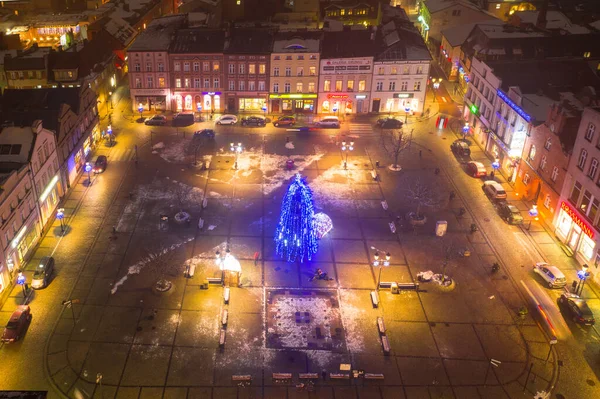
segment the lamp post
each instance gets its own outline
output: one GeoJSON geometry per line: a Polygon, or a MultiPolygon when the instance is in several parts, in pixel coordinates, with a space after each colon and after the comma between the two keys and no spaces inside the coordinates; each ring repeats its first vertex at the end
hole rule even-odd
{"type": "Polygon", "coordinates": [[[432,85],[433,101],[436,102],[436,91],[439,87],[441,82],[442,82],[442,78],[430,78],[431,83],[432,85]]]}
{"type": "Polygon", "coordinates": [[[465,139],[470,129],[470,125],[469,122],[465,122],[465,123],[462,130],[463,132],[463,140],[465,139]]]}
{"type": "Polygon", "coordinates": [[[588,266],[589,265],[586,264],[582,265],[582,270],[578,271],[577,274],[580,280],[579,286],[577,291],[577,295],[580,296],[582,295],[584,286],[586,281],[590,274],[588,271],[588,266]]]}
{"type": "Polygon", "coordinates": [[[27,289],[26,278],[20,270],[18,273],[17,280],[17,284],[20,285],[21,285],[24,299],[23,301],[24,305],[26,303],[27,289]]]}
{"type": "Polygon", "coordinates": [[[405,119],[404,124],[407,124],[407,118],[411,110],[411,107],[410,106],[406,106],[404,107],[405,113],[405,119]]]}
{"type": "Polygon", "coordinates": [[[388,267],[390,264],[391,255],[390,252],[384,251],[373,246],[371,246],[371,249],[375,250],[373,257],[374,258],[373,265],[375,267],[379,266],[379,270],[377,283],[376,290],[379,291],[381,279],[381,275],[383,267],[388,267]],[[380,252],[385,254],[385,260],[380,260],[380,252]]]}
{"type": "Polygon", "coordinates": [[[91,177],[90,173],[92,169],[90,162],[86,162],[85,167],[85,172],[87,172],[88,176],[88,185],[92,184],[91,183],[91,177]]]}
{"type": "Polygon", "coordinates": [[[264,117],[266,118],[267,106],[266,104],[267,103],[263,104],[262,108],[261,108],[264,113],[264,117]]]}
{"type": "Polygon", "coordinates": [[[112,125],[109,124],[107,127],[107,133],[109,140],[109,146],[112,146],[113,140],[113,138],[112,133],[113,133],[112,129],[112,125]]]}
{"type": "Polygon", "coordinates": [[[237,145],[235,143],[231,142],[230,145],[230,151],[235,152],[235,160],[234,169],[238,170],[238,162],[239,154],[242,152],[243,148],[241,142],[238,142],[237,145]]]}
{"type": "Polygon", "coordinates": [[[344,141],[344,142],[341,143],[341,149],[344,154],[345,152],[344,169],[347,170],[347,166],[348,156],[349,152],[353,150],[354,148],[354,142],[348,142],[348,143],[344,141]]]}
{"type": "Polygon", "coordinates": [[[338,117],[339,115],[338,113],[337,115],[338,108],[335,104],[334,107],[332,109],[333,113],[335,113],[338,117]]]}
{"type": "Polygon", "coordinates": [[[218,249],[215,253],[216,257],[215,261],[218,266],[222,272],[222,280],[225,285],[225,278],[226,272],[233,273],[237,275],[237,281],[235,285],[239,285],[239,279],[241,272],[241,263],[232,255],[228,246],[224,254],[223,254],[218,249]]]}
{"type": "Polygon", "coordinates": [[[143,104],[141,103],[139,103],[138,107],[138,111],[140,114],[140,120],[142,119],[143,111],[143,104]]]}
{"type": "Polygon", "coordinates": [[[64,226],[63,222],[64,216],[64,208],[59,208],[57,211],[56,218],[60,221],[61,231],[64,235],[64,226]]]}

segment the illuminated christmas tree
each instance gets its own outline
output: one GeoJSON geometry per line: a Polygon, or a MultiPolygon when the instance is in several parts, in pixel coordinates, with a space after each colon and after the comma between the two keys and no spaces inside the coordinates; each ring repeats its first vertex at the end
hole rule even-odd
{"type": "Polygon", "coordinates": [[[311,190],[298,173],[290,185],[282,203],[280,219],[275,235],[276,249],[276,253],[289,262],[311,260],[313,254],[315,254],[318,248],[318,238],[314,218],[313,196],[311,190]]]}

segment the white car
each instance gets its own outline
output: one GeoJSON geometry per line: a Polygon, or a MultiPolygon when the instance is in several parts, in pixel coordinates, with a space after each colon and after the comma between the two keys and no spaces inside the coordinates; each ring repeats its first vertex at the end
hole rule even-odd
{"type": "Polygon", "coordinates": [[[324,127],[339,128],[340,126],[340,122],[338,117],[334,116],[329,116],[324,118],[319,121],[315,122],[315,126],[320,127],[324,127]]]}
{"type": "Polygon", "coordinates": [[[219,125],[232,125],[238,122],[237,116],[226,114],[221,116],[216,120],[216,124],[219,125]]]}
{"type": "Polygon", "coordinates": [[[540,262],[535,264],[533,268],[534,272],[540,275],[547,283],[550,288],[559,288],[564,287],[567,283],[566,278],[562,272],[555,266],[550,265],[544,262],[540,262]]]}

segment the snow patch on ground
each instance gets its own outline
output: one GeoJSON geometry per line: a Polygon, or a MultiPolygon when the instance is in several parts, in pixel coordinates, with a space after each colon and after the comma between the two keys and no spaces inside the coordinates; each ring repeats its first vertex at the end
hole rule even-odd
{"type": "Polygon", "coordinates": [[[163,149],[165,146],[164,142],[160,142],[152,146],[152,149],[155,150],[159,149],[163,149]]]}
{"type": "Polygon", "coordinates": [[[348,304],[351,303],[356,303],[357,293],[346,290],[340,303],[340,308],[342,316],[342,320],[346,334],[346,343],[348,351],[352,353],[355,353],[364,351],[364,339],[362,331],[358,322],[357,321],[365,316],[365,310],[348,304]]]}

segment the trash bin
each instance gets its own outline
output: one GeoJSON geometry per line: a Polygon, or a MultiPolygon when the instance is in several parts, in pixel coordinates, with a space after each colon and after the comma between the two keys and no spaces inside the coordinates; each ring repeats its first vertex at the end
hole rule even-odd
{"type": "Polygon", "coordinates": [[[447,221],[437,221],[436,228],[436,236],[440,237],[444,236],[447,230],[447,221]]]}
{"type": "Polygon", "coordinates": [[[286,167],[289,171],[290,170],[294,168],[294,161],[290,159],[289,158],[286,162],[286,167]]]}

